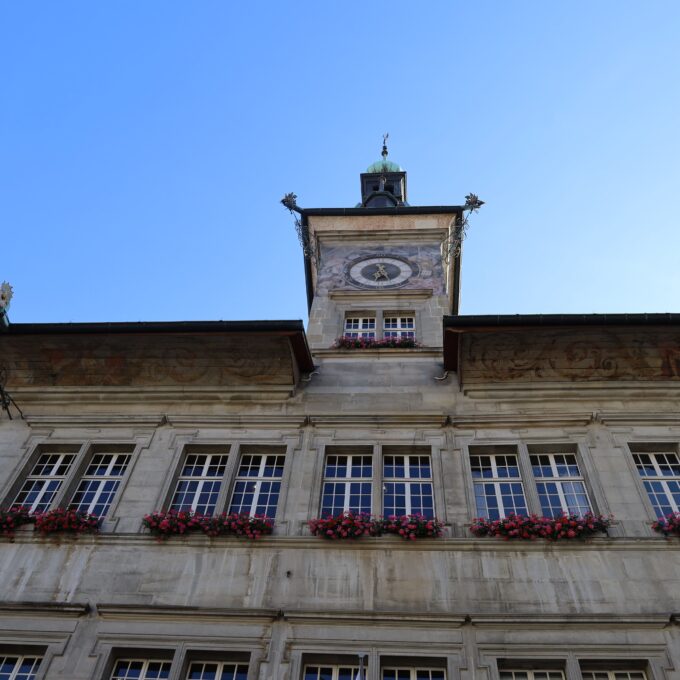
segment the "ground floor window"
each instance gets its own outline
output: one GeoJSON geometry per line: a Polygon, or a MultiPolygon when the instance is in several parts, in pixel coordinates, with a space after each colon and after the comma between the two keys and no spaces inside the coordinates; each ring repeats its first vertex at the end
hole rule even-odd
{"type": "Polygon", "coordinates": [[[359,666],[319,666],[315,665],[313,666],[306,666],[304,672],[304,680],[360,680],[359,666]]]}
{"type": "Polygon", "coordinates": [[[170,675],[171,662],[145,659],[118,659],[115,664],[111,680],[167,680],[170,675]]]}
{"type": "Polygon", "coordinates": [[[582,674],[583,680],[647,680],[644,672],[640,670],[600,670],[586,671],[582,670],[582,674]]]}
{"type": "Polygon", "coordinates": [[[195,662],[191,664],[186,680],[247,680],[248,670],[247,664],[239,663],[195,662]]]}
{"type": "Polygon", "coordinates": [[[564,680],[564,673],[560,670],[500,670],[500,680],[564,680]]]}
{"type": "Polygon", "coordinates": [[[396,668],[386,668],[382,670],[381,680],[446,680],[445,670],[417,668],[406,668],[402,667],[396,668]]]}
{"type": "Polygon", "coordinates": [[[42,660],[42,657],[30,656],[0,656],[0,680],[32,680],[36,677],[39,666],[42,660]]]}

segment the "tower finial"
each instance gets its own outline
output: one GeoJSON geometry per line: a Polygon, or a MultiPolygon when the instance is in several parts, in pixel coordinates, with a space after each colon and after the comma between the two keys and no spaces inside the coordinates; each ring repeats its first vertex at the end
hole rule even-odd
{"type": "Polygon", "coordinates": [[[385,133],[384,135],[383,133],[383,141],[382,152],[381,154],[384,160],[386,160],[388,155],[387,142],[388,137],[389,139],[389,133],[385,133]]]}

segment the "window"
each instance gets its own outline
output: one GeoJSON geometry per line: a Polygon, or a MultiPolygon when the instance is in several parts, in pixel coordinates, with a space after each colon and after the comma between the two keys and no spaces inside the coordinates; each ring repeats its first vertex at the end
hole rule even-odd
{"type": "Polygon", "coordinates": [[[376,338],[376,320],[374,316],[372,317],[365,316],[363,317],[349,317],[345,319],[344,336],[351,338],[376,338]]]}
{"type": "Polygon", "coordinates": [[[590,505],[584,481],[579,468],[575,453],[537,453],[530,455],[531,464],[537,487],[543,515],[547,517],[557,517],[563,514],[571,514],[584,515],[590,511],[590,505]]]}
{"type": "Polygon", "coordinates": [[[171,504],[171,508],[177,510],[192,510],[201,514],[210,515],[214,514],[220,490],[222,486],[228,455],[227,453],[198,453],[187,452],[171,504]]]}
{"type": "Polygon", "coordinates": [[[112,502],[130,462],[131,455],[119,453],[94,453],[88,465],[70,504],[70,507],[102,517],[106,516],[112,502]]]}
{"type": "Polygon", "coordinates": [[[39,666],[43,657],[29,656],[22,656],[12,655],[10,656],[0,656],[0,680],[32,680],[36,677],[39,666]]]}
{"type": "Polygon", "coordinates": [[[583,680],[647,680],[644,672],[640,670],[601,670],[585,671],[583,669],[581,673],[583,680]]]}
{"type": "Polygon", "coordinates": [[[564,673],[560,670],[499,670],[500,680],[564,680],[564,673]]]}
{"type": "Polygon", "coordinates": [[[242,454],[231,501],[230,512],[245,513],[273,518],[275,517],[281,486],[285,459],[284,455],[245,454],[242,454]]]}
{"type": "Polygon", "coordinates": [[[635,463],[657,517],[662,517],[674,512],[680,511],[680,460],[677,453],[672,451],[663,452],[646,452],[632,453],[635,463]]]}
{"type": "Polygon", "coordinates": [[[383,668],[382,673],[382,680],[446,680],[445,671],[441,670],[420,668],[401,668],[383,668]]]}
{"type": "Polygon", "coordinates": [[[321,517],[337,516],[344,511],[350,511],[356,513],[371,513],[372,507],[372,456],[368,455],[352,453],[347,455],[338,455],[330,454],[326,455],[321,508],[321,517]]]}
{"type": "Polygon", "coordinates": [[[167,661],[140,659],[121,659],[116,662],[112,673],[111,680],[164,680],[169,678],[170,674],[171,662],[167,661]]]}
{"type": "Polygon", "coordinates": [[[396,455],[386,454],[383,458],[383,515],[387,517],[393,515],[399,516],[411,514],[419,514],[429,518],[434,517],[434,509],[431,464],[429,455],[396,455]]]}
{"type": "Polygon", "coordinates": [[[384,329],[383,334],[384,338],[415,338],[415,318],[412,316],[385,316],[383,321],[384,329]]]}
{"type": "Polygon", "coordinates": [[[190,666],[187,676],[187,680],[247,680],[248,670],[247,664],[239,663],[193,662],[190,666]]]}
{"type": "Polygon", "coordinates": [[[359,677],[359,666],[334,666],[306,666],[304,672],[304,680],[357,680],[359,677]]]}
{"type": "Polygon", "coordinates": [[[62,486],[76,458],[76,453],[42,452],[23,484],[13,504],[28,507],[31,512],[44,512],[50,507],[62,486]]]}
{"type": "Polygon", "coordinates": [[[527,509],[517,456],[516,454],[500,454],[480,455],[473,453],[470,458],[476,504],[476,511],[478,516],[496,519],[513,514],[527,515],[527,509]]]}

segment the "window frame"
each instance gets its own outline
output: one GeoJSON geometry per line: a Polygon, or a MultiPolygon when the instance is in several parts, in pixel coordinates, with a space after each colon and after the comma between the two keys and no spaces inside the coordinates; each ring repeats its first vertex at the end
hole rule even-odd
{"type": "Polygon", "coordinates": [[[383,311],[382,318],[382,339],[397,338],[406,338],[417,339],[417,332],[416,313],[409,310],[401,312],[393,311],[383,311]],[[387,319],[395,319],[397,322],[397,326],[393,328],[387,328],[387,319]],[[413,322],[410,328],[408,325],[404,326],[402,322],[409,319],[413,322]]]}
{"type": "Polygon", "coordinates": [[[395,672],[406,671],[410,672],[408,680],[418,680],[417,673],[422,672],[429,672],[430,674],[433,672],[441,673],[443,677],[440,679],[438,678],[434,680],[447,680],[446,668],[442,667],[415,665],[396,665],[389,664],[387,665],[381,665],[380,672],[380,680],[385,680],[384,675],[385,671],[397,671],[395,672]]]}
{"type": "Polygon", "coordinates": [[[384,443],[373,443],[376,437],[369,437],[360,441],[352,440],[329,440],[317,442],[318,462],[319,471],[315,475],[315,482],[312,486],[310,498],[308,516],[323,518],[327,516],[322,513],[324,485],[327,480],[325,475],[327,455],[372,455],[371,515],[382,516],[384,512],[384,456],[389,455],[403,456],[407,455],[428,456],[430,460],[432,494],[433,502],[433,516],[446,523],[447,509],[445,503],[442,458],[442,450],[447,446],[443,437],[427,437],[416,443],[405,444],[392,441],[384,443]]]}
{"type": "Polygon", "coordinates": [[[590,505],[590,511],[594,514],[609,512],[605,496],[599,481],[599,477],[590,460],[588,448],[582,438],[551,438],[530,435],[519,439],[492,440],[472,437],[462,438],[457,448],[461,452],[466,480],[465,490],[467,495],[469,518],[473,519],[479,516],[477,512],[474,479],[472,473],[471,456],[495,454],[500,455],[514,454],[517,458],[521,481],[523,485],[527,514],[543,515],[536,481],[541,479],[534,476],[531,461],[531,454],[574,454],[590,505]]]}
{"type": "Polygon", "coordinates": [[[279,481],[279,488],[275,511],[272,516],[265,515],[275,521],[281,512],[282,503],[285,499],[284,491],[287,487],[286,473],[289,468],[289,462],[290,458],[289,447],[282,445],[260,445],[242,444],[236,452],[238,459],[234,467],[233,478],[229,490],[228,502],[226,506],[226,512],[232,512],[233,502],[237,484],[242,481],[256,481],[257,490],[254,494],[253,504],[257,505],[262,483],[268,481],[279,481]],[[271,456],[283,458],[283,463],[280,477],[266,477],[262,475],[255,477],[239,475],[242,460],[244,456],[262,456],[263,460],[260,467],[265,468],[267,458],[271,456]]]}
{"type": "Polygon", "coordinates": [[[570,451],[566,448],[558,451],[558,447],[554,447],[550,450],[537,451],[530,448],[528,452],[532,471],[532,477],[539,499],[539,504],[541,515],[546,517],[550,516],[555,517],[560,515],[550,515],[544,512],[540,498],[541,494],[539,483],[552,483],[556,485],[561,511],[563,515],[576,514],[582,516],[588,513],[593,513],[593,503],[590,498],[585,476],[576,451],[570,451]],[[582,485],[588,508],[583,513],[571,511],[565,498],[566,494],[563,485],[580,481],[582,485]],[[572,456],[579,473],[577,476],[560,476],[555,456],[572,456]],[[549,476],[540,477],[535,474],[532,458],[536,456],[548,456],[550,460],[550,467],[553,474],[549,476]]]}
{"type": "MultiPolygon", "coordinates": [[[[656,520],[660,518],[650,497],[649,492],[645,486],[645,481],[659,481],[663,483],[667,480],[677,480],[680,484],[680,475],[676,476],[668,476],[656,475],[652,477],[648,477],[641,475],[636,460],[636,455],[674,454],[680,462],[680,452],[677,444],[671,444],[667,442],[629,442],[628,447],[630,454],[630,460],[635,477],[649,515],[656,520]]],[[[672,497],[672,493],[669,494],[671,502],[677,506],[676,512],[680,511],[680,503],[677,503],[672,497]]],[[[655,470],[657,467],[656,460],[654,462],[655,470]]],[[[665,513],[662,517],[669,513],[665,513]]]]}
{"type": "Polygon", "coordinates": [[[284,456],[284,466],[276,512],[274,519],[276,533],[285,532],[286,523],[285,516],[294,449],[300,446],[299,437],[284,433],[280,438],[245,440],[232,437],[203,439],[190,436],[176,438],[172,461],[169,467],[174,472],[166,477],[155,508],[170,509],[187,453],[199,453],[223,450],[228,457],[215,507],[215,516],[228,512],[231,506],[239,465],[243,454],[263,454],[284,456]]]}
{"type": "Polygon", "coordinates": [[[484,444],[475,442],[466,446],[467,471],[469,475],[471,491],[471,505],[474,513],[472,517],[487,517],[480,513],[477,504],[477,498],[476,487],[483,484],[492,483],[494,487],[494,495],[499,504],[499,509],[503,507],[503,512],[499,513],[499,517],[507,517],[511,512],[506,511],[501,496],[499,498],[500,484],[505,483],[521,483],[525,508],[528,514],[532,513],[531,499],[527,492],[526,475],[519,447],[516,443],[510,444],[484,444]],[[518,477],[502,477],[494,476],[487,478],[473,476],[472,456],[481,456],[494,458],[492,470],[498,469],[495,460],[495,456],[515,456],[517,463],[518,477]]]}
{"type": "Polygon", "coordinates": [[[45,655],[43,654],[19,652],[13,652],[0,650],[0,659],[15,658],[18,660],[7,680],[17,680],[17,677],[21,669],[20,663],[26,659],[34,659],[38,664],[32,669],[33,675],[26,680],[38,680],[41,676],[41,670],[45,670],[44,661],[45,663],[45,655]]]}
{"type": "Polygon", "coordinates": [[[196,481],[198,485],[197,490],[193,492],[190,508],[195,513],[204,487],[207,482],[219,482],[218,492],[210,491],[215,494],[212,513],[200,512],[208,516],[220,514],[220,501],[226,495],[226,475],[233,452],[233,446],[205,446],[185,447],[172,485],[167,507],[176,510],[188,509],[185,504],[175,507],[175,497],[180,493],[179,488],[183,481],[189,482],[196,481]],[[204,456],[208,457],[201,467],[207,472],[213,465],[213,457],[223,458],[225,462],[217,464],[218,469],[222,468],[221,474],[212,476],[207,474],[197,475],[185,475],[183,472],[190,456],[204,456]]]}
{"type": "Polygon", "coordinates": [[[381,306],[375,309],[344,309],[342,320],[341,337],[356,338],[368,337],[368,333],[373,333],[373,339],[377,341],[396,337],[393,335],[386,335],[395,333],[397,337],[406,337],[418,341],[420,312],[411,307],[404,309],[385,308],[381,306]],[[372,319],[374,323],[373,329],[347,329],[347,323],[349,319],[366,320],[372,319]],[[386,328],[386,320],[395,318],[399,320],[399,328],[386,328]],[[401,319],[412,319],[413,327],[402,327],[401,319]]]}
{"type": "Polygon", "coordinates": [[[354,313],[346,312],[343,321],[343,333],[342,337],[357,339],[372,339],[377,340],[380,336],[380,332],[378,326],[378,317],[375,312],[365,311],[358,311],[354,313]],[[360,325],[356,328],[348,328],[347,325],[350,320],[356,320],[360,325]],[[364,322],[369,322],[373,321],[373,326],[364,327],[364,322]]]}
{"type": "Polygon", "coordinates": [[[129,662],[133,663],[138,662],[143,662],[142,673],[137,680],[151,680],[147,677],[148,667],[150,663],[157,663],[168,664],[168,674],[166,680],[170,680],[172,676],[173,666],[173,659],[149,656],[141,657],[133,657],[124,655],[122,656],[117,656],[112,662],[110,671],[106,680],[121,680],[118,676],[114,676],[118,663],[129,662]]]}
{"type": "Polygon", "coordinates": [[[27,453],[3,492],[4,504],[8,507],[13,504],[38,461],[43,454],[57,453],[73,453],[75,457],[58,490],[46,510],[69,507],[77,489],[93,456],[99,453],[120,453],[129,454],[130,458],[124,474],[120,478],[120,482],[100,526],[103,531],[113,531],[118,522],[116,513],[141,451],[149,443],[150,437],[138,437],[102,438],[84,438],[79,440],[54,438],[37,438],[26,447],[27,453]]]}
{"type": "MultiPolygon", "coordinates": [[[[405,515],[418,514],[428,518],[436,518],[435,507],[434,474],[433,457],[431,452],[427,454],[422,452],[404,453],[395,453],[392,449],[397,447],[388,447],[388,451],[382,451],[381,460],[382,466],[381,483],[382,487],[381,516],[401,516],[396,513],[388,513],[385,503],[385,498],[387,494],[387,484],[395,484],[403,483],[406,489],[404,494],[406,510],[405,515]],[[421,513],[413,513],[412,486],[417,484],[429,484],[432,503],[431,516],[421,513]],[[394,476],[389,478],[385,473],[386,457],[396,458],[400,456],[404,458],[405,477],[401,478],[394,476]],[[410,477],[410,458],[425,458],[429,460],[430,477],[410,477]]],[[[410,450],[416,447],[403,447],[410,450]]],[[[396,490],[392,495],[397,497],[396,490]]]]}

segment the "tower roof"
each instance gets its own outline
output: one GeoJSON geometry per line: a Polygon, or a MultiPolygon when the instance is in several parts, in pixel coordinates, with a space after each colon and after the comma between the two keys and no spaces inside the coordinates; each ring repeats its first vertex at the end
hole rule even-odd
{"type": "Polygon", "coordinates": [[[402,172],[403,170],[398,164],[385,158],[382,158],[368,166],[366,173],[377,174],[387,172],[402,172]]]}

